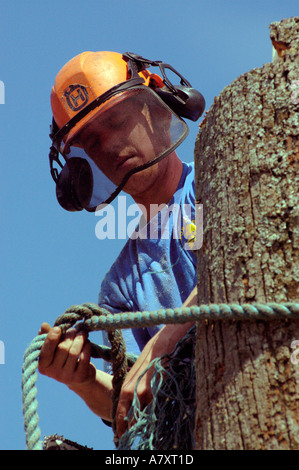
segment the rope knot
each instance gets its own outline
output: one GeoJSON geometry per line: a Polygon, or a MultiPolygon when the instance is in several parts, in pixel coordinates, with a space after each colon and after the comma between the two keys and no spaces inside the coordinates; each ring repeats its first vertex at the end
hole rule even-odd
{"type": "Polygon", "coordinates": [[[77,327],[78,329],[85,330],[89,331],[89,328],[86,327],[85,322],[90,319],[94,316],[100,316],[98,315],[108,316],[109,312],[95,304],[91,303],[85,303],[81,305],[73,305],[68,308],[65,312],[56,319],[54,326],[59,326],[62,330],[63,334],[70,328],[75,325],[79,322],[81,322],[77,327]]]}

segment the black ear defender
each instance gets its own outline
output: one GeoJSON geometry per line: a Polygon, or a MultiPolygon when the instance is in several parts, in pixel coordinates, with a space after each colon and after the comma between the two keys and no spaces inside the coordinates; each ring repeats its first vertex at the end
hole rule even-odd
{"type": "MultiPolygon", "coordinates": [[[[79,157],[73,157],[66,160],[64,164],[59,160],[59,152],[52,144],[49,155],[51,176],[56,184],[56,196],[58,201],[62,208],[69,211],[80,211],[88,207],[93,194],[93,176],[91,168],[87,160],[79,157]],[[54,162],[60,166],[61,170],[59,174],[58,169],[54,167],[54,162]]],[[[50,137],[52,138],[52,131],[56,124],[53,118],[50,137]]]]}
{"type": "Polygon", "coordinates": [[[205,107],[205,102],[204,98],[200,92],[190,86],[190,87],[179,85],[174,86],[174,91],[159,89],[154,90],[170,108],[179,116],[193,121],[197,121],[204,111],[205,107]]]}
{"type": "Polygon", "coordinates": [[[59,203],[65,210],[72,211],[80,211],[89,206],[93,191],[93,177],[91,168],[87,160],[78,157],[74,157],[67,160],[58,177],[56,185],[56,196],[59,203]]]}
{"type": "Polygon", "coordinates": [[[93,177],[92,170],[87,160],[79,157],[73,157],[68,159],[63,163],[60,161],[58,148],[61,137],[59,134],[62,132],[60,131],[53,117],[50,129],[50,137],[52,140],[53,144],[50,148],[49,156],[50,170],[51,175],[56,185],[56,196],[58,201],[62,208],[71,212],[80,211],[88,207],[93,194],[93,177]],[[60,173],[53,163],[58,164],[61,169],[60,173]]]}
{"type": "Polygon", "coordinates": [[[161,98],[178,116],[194,121],[198,120],[203,113],[206,105],[204,97],[199,91],[192,87],[186,78],[185,78],[176,70],[172,66],[161,61],[153,61],[146,59],[139,55],[127,51],[123,56],[126,61],[134,62],[135,70],[140,71],[151,66],[158,66],[161,72],[165,86],[164,88],[155,87],[153,82],[153,89],[161,98]],[[167,75],[167,70],[169,70],[175,74],[180,80],[180,85],[173,85],[167,75]]]}

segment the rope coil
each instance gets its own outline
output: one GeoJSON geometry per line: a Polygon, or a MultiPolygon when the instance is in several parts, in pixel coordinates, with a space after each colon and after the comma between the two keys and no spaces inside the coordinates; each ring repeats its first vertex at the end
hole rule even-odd
{"type": "MultiPolygon", "coordinates": [[[[233,304],[229,305],[223,304],[214,304],[172,309],[160,309],[155,311],[133,312],[126,312],[118,314],[111,314],[106,310],[92,303],[71,306],[55,321],[54,326],[59,326],[64,333],[71,327],[81,330],[89,331],[107,330],[111,345],[111,349],[92,345],[92,357],[100,357],[113,363],[113,386],[114,390],[112,416],[116,447],[118,443],[118,438],[116,434],[115,418],[119,394],[126,374],[128,360],[131,365],[137,357],[126,355],[125,346],[120,329],[150,326],[162,324],[179,323],[208,320],[215,321],[255,321],[288,320],[299,319],[299,303],[272,304],[233,304]]],[[[36,386],[39,355],[47,335],[43,334],[35,337],[25,352],[22,370],[22,383],[23,411],[27,450],[42,450],[41,433],[38,425],[37,402],[36,396],[37,392],[36,386]]]]}

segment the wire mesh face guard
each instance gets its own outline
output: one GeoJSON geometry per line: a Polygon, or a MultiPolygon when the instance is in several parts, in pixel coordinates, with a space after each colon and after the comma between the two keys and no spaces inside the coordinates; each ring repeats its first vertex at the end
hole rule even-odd
{"type": "Polygon", "coordinates": [[[93,102],[87,113],[85,108],[80,112],[60,130],[52,135],[53,144],[50,150],[50,165],[52,177],[56,183],[56,194],[59,202],[66,210],[80,210],[95,211],[99,205],[110,203],[123,189],[129,192],[128,185],[132,184],[132,178],[135,174],[145,170],[163,159],[173,152],[188,135],[188,127],[183,119],[175,114],[154,91],[140,83],[143,79],[136,78],[113,88],[93,102]],[[74,135],[70,143],[67,139],[67,133],[89,112],[98,107],[98,111],[78,133],[74,135]],[[54,166],[55,161],[62,169],[60,173],[54,166]],[[59,152],[64,157],[65,165],[59,159],[59,152]]]}

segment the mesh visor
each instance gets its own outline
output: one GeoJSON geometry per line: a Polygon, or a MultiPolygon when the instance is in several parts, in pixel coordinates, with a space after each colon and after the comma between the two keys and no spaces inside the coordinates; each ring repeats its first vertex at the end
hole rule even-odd
{"type": "Polygon", "coordinates": [[[91,167],[93,181],[89,182],[93,188],[91,198],[85,209],[89,211],[95,211],[98,205],[110,203],[122,190],[133,195],[135,190],[142,189],[140,185],[145,184],[147,180],[145,172],[153,165],[169,155],[186,137],[188,133],[188,125],[170,109],[153,90],[144,86],[139,87],[118,93],[92,112],[91,116],[87,115],[85,121],[76,132],[72,134],[71,139],[67,136],[61,146],[60,152],[66,160],[76,157],[85,159],[91,167]],[[142,177],[135,175],[143,171],[142,177]]]}

